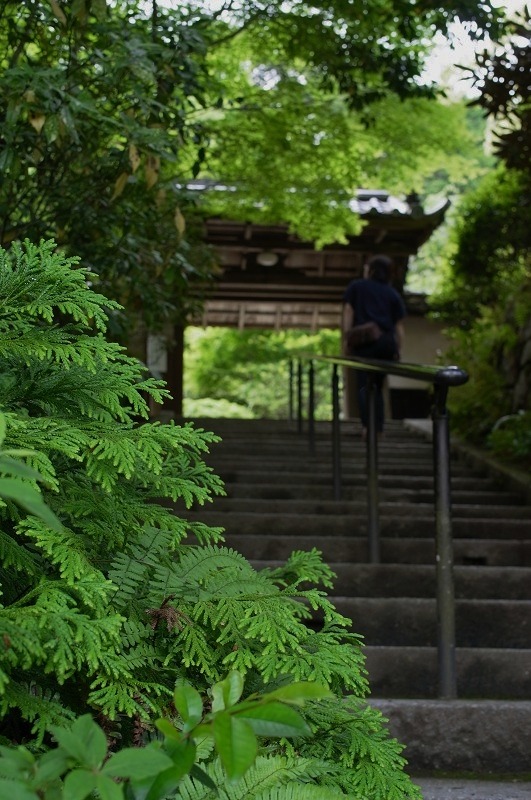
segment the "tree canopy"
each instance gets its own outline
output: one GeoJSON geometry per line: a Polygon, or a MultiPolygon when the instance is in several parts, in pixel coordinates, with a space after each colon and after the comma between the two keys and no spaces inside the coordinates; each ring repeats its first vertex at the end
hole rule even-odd
{"type": "Polygon", "coordinates": [[[281,218],[297,232],[322,243],[355,232],[358,223],[347,203],[354,189],[368,182],[406,190],[421,188],[422,175],[444,164],[455,173],[462,171],[468,143],[459,110],[429,102],[435,91],[420,78],[434,32],[445,29],[456,16],[468,22],[475,37],[500,30],[502,12],[488,2],[432,0],[318,4],[271,2],[166,4],[136,0],[50,0],[28,0],[23,4],[6,1],[0,3],[0,113],[2,120],[0,163],[0,238],[4,245],[25,237],[35,240],[51,236],[68,252],[78,254],[99,277],[100,289],[126,306],[136,325],[140,318],[151,330],[187,314],[189,281],[211,275],[212,261],[201,242],[195,212],[198,196],[185,190],[192,177],[209,177],[232,185],[234,192],[217,194],[212,210],[281,218]]]}

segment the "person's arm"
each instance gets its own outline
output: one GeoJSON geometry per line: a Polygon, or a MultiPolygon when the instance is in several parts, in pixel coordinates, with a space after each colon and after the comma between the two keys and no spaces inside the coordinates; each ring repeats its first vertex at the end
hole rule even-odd
{"type": "Polygon", "coordinates": [[[402,320],[396,322],[395,326],[396,344],[397,342],[398,358],[400,359],[405,334],[404,327],[402,320]]]}
{"type": "Polygon", "coordinates": [[[347,334],[349,330],[350,330],[354,323],[354,310],[350,304],[345,303],[343,306],[342,323],[342,353],[347,355],[347,334]]]}

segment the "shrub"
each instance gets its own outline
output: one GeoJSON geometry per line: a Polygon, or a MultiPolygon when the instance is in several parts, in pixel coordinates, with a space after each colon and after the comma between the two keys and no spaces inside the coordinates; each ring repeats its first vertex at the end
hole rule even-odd
{"type": "MultiPolygon", "coordinates": [[[[295,781],[332,789],[340,796],[392,800],[419,797],[405,772],[400,745],[387,734],[379,713],[366,704],[368,687],[360,641],[318,586],[330,587],[333,575],[316,552],[294,553],[284,567],[256,572],[242,556],[221,544],[221,530],[186,521],[178,515],[193,503],[207,503],[224,488],[201,458],[217,437],[193,426],[148,422],[147,396],[160,402],[166,389],[145,374],[143,366],[105,338],[108,316],[117,305],[91,290],[87,272],[55,250],[54,242],[26,243],[0,253],[0,407],[6,423],[5,447],[25,451],[24,464],[41,475],[42,495],[60,522],[56,526],[5,497],[0,510],[0,577],[3,593],[0,614],[0,733],[9,744],[28,743],[33,750],[48,746],[51,726],[66,726],[78,715],[92,714],[116,747],[142,744],[153,734],[155,718],[172,713],[175,682],[186,680],[202,695],[231,670],[245,676],[247,692],[272,691],[292,681],[316,681],[335,695],[309,706],[303,714],[313,734],[296,748],[284,741],[265,745],[253,786],[280,785],[295,781]],[[316,608],[324,620],[318,631],[305,624],[316,608]]],[[[39,484],[30,472],[22,479],[36,492],[39,484]]],[[[246,787],[247,797],[258,797],[262,789],[246,787]]],[[[225,781],[212,767],[215,783],[225,781]]]]}

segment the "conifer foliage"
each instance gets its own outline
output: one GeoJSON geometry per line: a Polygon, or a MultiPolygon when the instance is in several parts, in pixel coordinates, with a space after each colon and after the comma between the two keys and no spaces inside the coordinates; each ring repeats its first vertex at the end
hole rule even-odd
{"type": "MultiPolygon", "coordinates": [[[[292,681],[315,681],[329,688],[335,697],[309,703],[303,714],[312,733],[303,743],[268,742],[253,771],[222,797],[312,797],[317,785],[324,796],[401,800],[420,796],[405,773],[400,745],[388,736],[379,713],[367,706],[368,687],[360,641],[325,595],[333,575],[317,553],[295,553],[284,567],[256,572],[242,556],[222,544],[222,531],[178,516],[194,503],[204,504],[223,492],[223,485],[201,458],[218,438],[192,425],[149,423],[147,396],[160,402],[167,391],[119,346],[105,339],[107,322],[117,305],[90,289],[90,274],[73,258],[65,258],[51,241],[35,245],[28,241],[0,254],[0,410],[5,421],[4,453],[16,452],[23,463],[17,474],[35,494],[38,490],[56,517],[41,515],[0,491],[0,736],[9,744],[29,743],[35,748],[48,746],[47,731],[88,713],[98,720],[115,746],[136,745],[155,735],[154,719],[172,714],[175,682],[187,680],[206,698],[210,686],[230,672],[244,675],[247,692],[269,691],[292,681]],[[316,608],[324,621],[318,631],[305,623],[316,608]],[[309,784],[307,794],[287,785],[309,784]]],[[[211,797],[192,783],[175,797],[211,797]]],[[[211,752],[204,752],[214,781],[220,781],[211,752]]],[[[10,475],[9,456],[0,459],[0,478],[10,475]]]]}

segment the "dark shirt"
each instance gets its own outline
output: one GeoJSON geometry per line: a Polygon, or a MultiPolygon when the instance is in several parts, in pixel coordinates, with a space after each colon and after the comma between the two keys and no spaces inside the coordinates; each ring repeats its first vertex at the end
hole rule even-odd
{"type": "Polygon", "coordinates": [[[376,322],[384,332],[393,332],[397,322],[406,316],[406,312],[403,300],[396,290],[388,284],[382,283],[369,278],[351,281],[344,294],[343,299],[344,304],[350,304],[354,312],[354,325],[361,324],[371,321],[376,322]]]}

